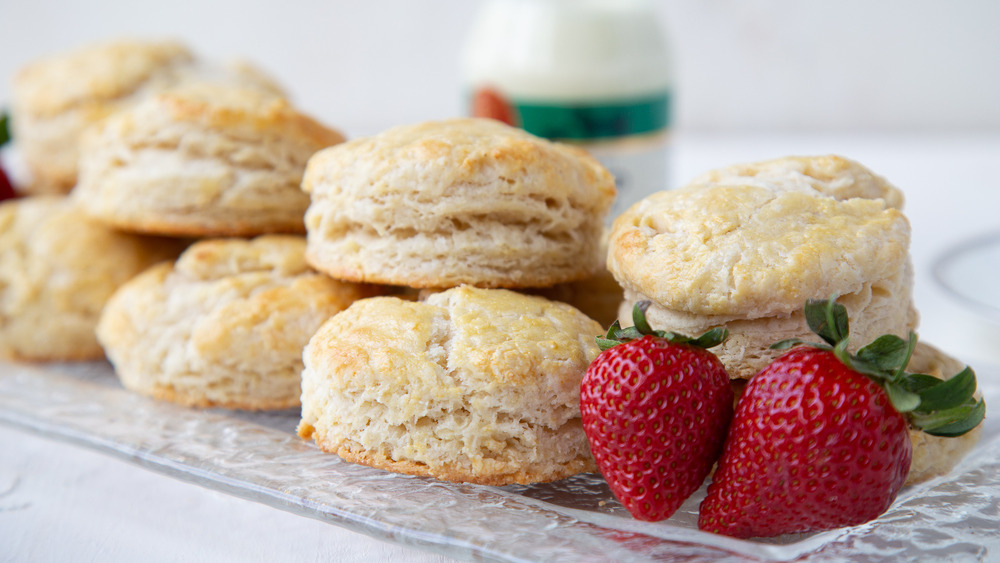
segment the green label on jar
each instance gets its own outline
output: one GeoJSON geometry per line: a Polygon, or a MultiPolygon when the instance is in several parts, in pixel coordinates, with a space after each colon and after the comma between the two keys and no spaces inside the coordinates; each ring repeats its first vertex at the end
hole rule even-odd
{"type": "Polygon", "coordinates": [[[609,103],[540,103],[527,100],[507,99],[496,90],[483,88],[476,91],[472,97],[472,116],[498,119],[544,138],[572,140],[594,140],[653,133],[666,129],[670,122],[670,97],[667,93],[609,103]]]}

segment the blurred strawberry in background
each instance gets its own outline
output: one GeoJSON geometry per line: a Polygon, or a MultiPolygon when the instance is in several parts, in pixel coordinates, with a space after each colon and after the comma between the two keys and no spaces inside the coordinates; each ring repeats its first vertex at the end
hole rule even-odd
{"type": "MultiPolygon", "coordinates": [[[[18,196],[3,167],[2,159],[0,161],[0,201],[16,197],[18,196]]],[[[10,140],[8,126],[8,115],[5,113],[0,116],[0,148],[10,140]]]]}
{"type": "Polygon", "coordinates": [[[495,89],[487,87],[483,87],[476,90],[473,96],[472,103],[472,116],[495,119],[512,126],[519,126],[519,120],[516,115],[515,109],[505,97],[495,89]]]}

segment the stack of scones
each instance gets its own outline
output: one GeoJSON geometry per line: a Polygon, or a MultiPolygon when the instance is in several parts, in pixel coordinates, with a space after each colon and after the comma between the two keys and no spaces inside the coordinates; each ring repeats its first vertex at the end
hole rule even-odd
{"type": "Polygon", "coordinates": [[[162,260],[175,258],[188,241],[120,231],[86,213],[74,198],[65,197],[77,184],[80,140],[85,131],[111,116],[171,87],[190,82],[208,80],[276,93],[279,88],[261,72],[246,64],[220,65],[200,58],[176,42],[121,40],[87,47],[41,59],[23,67],[12,80],[11,127],[31,180],[18,186],[27,197],[0,204],[0,354],[1,358],[38,361],[93,360],[105,356],[93,333],[101,310],[113,291],[147,267],[162,260]]]}
{"type": "Polygon", "coordinates": [[[298,189],[307,159],[319,149],[344,141],[341,135],[295,110],[284,98],[267,91],[202,80],[167,90],[116,114],[87,131],[80,148],[80,179],[71,196],[94,218],[124,231],[197,239],[174,264],[163,264],[144,272],[117,291],[104,309],[96,332],[125,388],[185,405],[253,409],[284,409],[298,406],[302,348],[321,323],[356,299],[380,293],[377,287],[333,280],[308,267],[304,259],[303,215],[309,199],[298,189]]]}
{"type": "Polygon", "coordinates": [[[548,481],[596,469],[580,422],[579,387],[586,369],[598,352],[594,339],[602,326],[570,305],[514,291],[584,280],[603,270],[603,224],[615,194],[613,177],[582,150],[545,141],[492,120],[458,119],[400,127],[326,149],[311,158],[302,184],[313,200],[306,215],[308,263],[333,277],[361,283],[389,284],[419,290],[417,302],[405,295],[360,300],[325,323],[305,347],[300,434],[345,459],[393,471],[457,481],[496,485],[548,481]]]}

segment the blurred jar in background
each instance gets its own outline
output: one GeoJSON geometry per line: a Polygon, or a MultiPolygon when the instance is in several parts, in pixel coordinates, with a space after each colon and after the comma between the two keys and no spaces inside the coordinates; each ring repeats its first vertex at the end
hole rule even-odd
{"type": "Polygon", "coordinates": [[[641,198],[667,187],[667,147],[672,85],[667,42],[652,4],[644,0],[488,0],[480,9],[467,41],[463,63],[470,115],[495,118],[545,138],[579,144],[591,152],[615,175],[619,193],[611,218],[641,198]]]}

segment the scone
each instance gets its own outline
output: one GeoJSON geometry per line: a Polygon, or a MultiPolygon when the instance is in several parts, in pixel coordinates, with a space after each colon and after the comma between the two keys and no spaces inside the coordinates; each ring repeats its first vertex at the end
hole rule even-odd
{"type": "Polygon", "coordinates": [[[298,188],[308,158],[320,149],[343,141],[343,136],[295,110],[284,98],[256,89],[209,83],[194,83],[159,94],[113,116],[86,133],[81,145],[81,167],[79,183],[73,194],[93,216],[124,230],[170,236],[250,236],[269,233],[304,233],[303,217],[310,198],[298,188]]]}
{"type": "Polygon", "coordinates": [[[489,119],[456,119],[394,128],[372,137],[354,140],[319,152],[310,161],[301,187],[313,198],[306,217],[308,259],[313,266],[336,278],[426,288],[450,288],[464,283],[485,287],[543,287],[585,278],[598,272],[601,260],[599,252],[604,218],[616,193],[612,175],[582,149],[553,143],[489,119]]]}
{"type": "Polygon", "coordinates": [[[101,309],[115,290],[132,277],[156,262],[176,257],[181,248],[177,241],[148,238],[117,232],[90,218],[63,196],[37,196],[7,201],[0,205],[0,358],[41,361],[62,361],[100,359],[104,354],[96,339],[95,330],[101,309]]]}
{"type": "Polygon", "coordinates": [[[97,334],[124,387],[145,395],[190,406],[215,406],[248,410],[281,409],[299,405],[302,351],[312,334],[328,317],[342,310],[357,299],[378,294],[378,288],[333,280],[310,269],[304,262],[304,238],[290,235],[267,235],[250,240],[236,239],[205,240],[191,246],[173,263],[158,264],[116,291],[101,315],[97,334]]]}
{"type": "Polygon", "coordinates": [[[580,420],[580,385],[587,366],[599,352],[594,340],[602,327],[569,305],[509,291],[462,286],[428,296],[422,303],[387,296],[359,301],[324,324],[311,339],[304,353],[301,436],[313,439],[324,450],[351,461],[396,472],[437,477],[444,480],[494,485],[551,481],[596,469],[580,420]]]}
{"type": "Polygon", "coordinates": [[[150,94],[186,81],[210,79],[249,85],[277,93],[279,89],[269,78],[248,64],[222,67],[198,60],[190,50],[176,42],[123,39],[116,41],[91,45],[68,52],[52,55],[26,65],[14,76],[11,86],[11,124],[14,138],[34,181],[23,188],[32,193],[66,193],[75,185],[77,177],[78,143],[84,130],[115,112],[132,105],[150,94]]]}
{"type": "Polygon", "coordinates": [[[781,353],[767,347],[777,340],[796,337],[808,340],[811,334],[801,311],[806,299],[836,296],[850,314],[853,349],[885,333],[905,336],[916,327],[918,318],[912,300],[912,269],[909,257],[910,226],[904,215],[881,198],[850,197],[856,192],[845,179],[832,196],[804,181],[799,185],[782,179],[741,182],[739,175],[721,174],[719,183],[694,184],[675,190],[657,193],[636,204],[613,223],[607,266],[626,293],[619,315],[624,324],[631,324],[631,308],[639,300],[653,301],[646,316],[653,327],[695,335],[724,324],[731,333],[724,345],[714,349],[733,378],[749,378],[781,353]]]}

